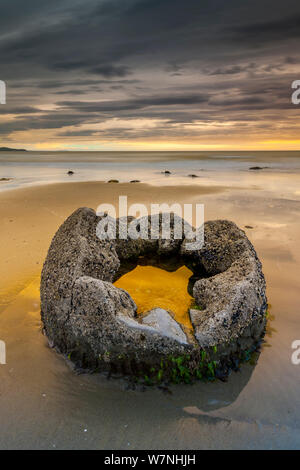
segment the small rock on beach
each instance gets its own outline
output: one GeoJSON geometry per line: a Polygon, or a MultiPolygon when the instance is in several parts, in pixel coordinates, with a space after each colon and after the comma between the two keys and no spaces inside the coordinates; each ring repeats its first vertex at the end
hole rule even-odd
{"type": "Polygon", "coordinates": [[[254,167],[250,167],[249,170],[254,170],[255,171],[262,170],[267,168],[269,167],[265,167],[253,166],[254,167]]]}

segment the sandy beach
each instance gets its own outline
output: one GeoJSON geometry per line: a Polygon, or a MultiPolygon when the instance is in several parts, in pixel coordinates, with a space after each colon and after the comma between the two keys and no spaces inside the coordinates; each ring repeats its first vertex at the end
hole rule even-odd
{"type": "MultiPolygon", "coordinates": [[[[1,42],[0,109],[0,450],[96,450],[99,463],[136,468],[149,465],[203,466],[201,450],[300,450],[300,120],[299,24],[300,3],[293,0],[204,1],[190,0],[58,0],[0,1],[1,42]],[[128,215],[127,224],[99,219],[105,212],[114,219],[128,215]],[[180,216],[153,218],[149,221],[146,216],[170,212],[180,216]],[[150,460],[152,454],[166,459],[150,460]],[[192,226],[197,230],[189,240],[192,226]],[[118,453],[119,461],[110,458],[118,453]]],[[[213,454],[223,459],[222,451],[213,454]]]]}
{"type": "Polygon", "coordinates": [[[298,390],[300,382],[299,367],[291,363],[291,343],[300,336],[298,265],[300,261],[299,237],[300,233],[300,199],[296,189],[299,183],[299,174],[279,173],[239,174],[227,172],[226,176],[212,178],[210,185],[202,184],[153,186],[146,184],[109,184],[102,182],[60,183],[3,191],[0,195],[1,244],[0,285],[0,338],[7,344],[7,366],[1,366],[0,397],[0,448],[71,448],[148,449],[257,448],[294,448],[300,445],[300,401],[298,390]],[[76,208],[84,206],[95,208],[102,202],[117,203],[119,195],[127,194],[129,203],[190,202],[205,203],[205,219],[228,218],[245,230],[261,258],[267,282],[267,292],[270,305],[270,317],[265,344],[256,366],[245,364],[238,373],[232,373],[227,382],[198,383],[191,386],[172,386],[167,393],[154,387],[144,391],[128,389],[126,381],[108,380],[99,375],[76,375],[62,357],[49,348],[46,339],[42,334],[39,305],[39,275],[51,240],[58,227],[76,208]]]}

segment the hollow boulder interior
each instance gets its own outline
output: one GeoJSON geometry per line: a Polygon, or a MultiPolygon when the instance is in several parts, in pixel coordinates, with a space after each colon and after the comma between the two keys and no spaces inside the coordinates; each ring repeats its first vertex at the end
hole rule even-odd
{"type": "Polygon", "coordinates": [[[191,330],[192,326],[189,314],[189,310],[195,303],[192,293],[194,284],[200,277],[194,275],[191,269],[186,266],[181,258],[177,257],[140,256],[138,259],[122,262],[121,266],[116,276],[114,285],[127,291],[135,302],[137,306],[137,314],[142,315],[146,312],[156,308],[161,308],[170,312],[174,315],[175,320],[185,328],[191,330]]]}

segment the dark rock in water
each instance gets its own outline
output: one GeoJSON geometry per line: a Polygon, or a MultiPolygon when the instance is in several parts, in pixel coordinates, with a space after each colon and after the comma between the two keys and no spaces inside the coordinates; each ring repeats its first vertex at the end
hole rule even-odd
{"type": "Polygon", "coordinates": [[[115,179],[112,179],[107,182],[109,183],[119,183],[119,181],[115,179]]]}
{"type": "Polygon", "coordinates": [[[139,183],[142,181],[138,180],[131,180],[130,183],[139,183]]]}
{"type": "Polygon", "coordinates": [[[188,177],[194,178],[198,178],[199,176],[195,174],[189,174],[188,177]]]}
{"type": "Polygon", "coordinates": [[[68,175],[72,175],[75,173],[71,170],[69,170],[68,173],[68,175]]]}
{"type": "Polygon", "coordinates": [[[162,172],[162,173],[166,175],[170,175],[172,173],[170,171],[166,170],[162,172]]]}
{"type": "Polygon", "coordinates": [[[28,150],[24,149],[17,149],[5,147],[0,147],[0,151],[7,152],[25,152],[28,150]]]}
{"type": "Polygon", "coordinates": [[[269,167],[252,166],[254,167],[250,167],[249,170],[257,170],[255,171],[260,170],[266,169],[269,167]]]}
{"type": "MultiPolygon", "coordinates": [[[[171,213],[171,231],[169,239],[162,239],[163,217],[158,215],[160,239],[130,239],[100,240],[96,235],[103,217],[98,217],[92,209],[82,208],[74,212],[59,229],[53,239],[43,268],[41,282],[41,314],[45,332],[51,344],[59,351],[68,356],[77,367],[119,373],[145,378],[146,382],[166,380],[189,380],[195,377],[219,375],[223,379],[240,360],[259,345],[265,329],[267,304],[265,290],[265,282],[260,262],[252,245],[243,231],[232,222],[224,220],[206,222],[204,229],[204,246],[200,249],[191,250],[183,234],[178,240],[175,236],[176,224],[184,225],[184,220],[171,213]],[[128,293],[112,284],[123,264],[128,260],[137,263],[140,258],[159,254],[166,257],[177,256],[196,274],[201,272],[206,274],[196,281],[192,291],[197,305],[189,311],[194,330],[188,334],[169,312],[159,307],[138,316],[135,303],[128,293]]],[[[138,229],[148,222],[148,233],[151,233],[151,217],[143,217],[138,219],[126,218],[112,220],[117,228],[122,224],[134,224],[138,229]]]]}

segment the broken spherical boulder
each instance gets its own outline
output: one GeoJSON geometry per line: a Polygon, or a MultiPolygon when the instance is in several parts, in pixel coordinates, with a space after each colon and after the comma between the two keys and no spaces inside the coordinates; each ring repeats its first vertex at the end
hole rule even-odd
{"type": "Polygon", "coordinates": [[[82,208],[74,212],[59,229],[53,239],[43,268],[41,282],[41,314],[45,332],[51,345],[70,358],[77,367],[127,375],[143,378],[147,381],[158,380],[189,381],[195,378],[227,374],[232,366],[256,349],[261,341],[265,331],[267,305],[265,291],[265,282],[260,262],[252,245],[244,233],[232,222],[219,220],[204,223],[204,245],[200,248],[190,249],[190,243],[183,232],[178,236],[178,224],[184,227],[184,220],[171,213],[169,237],[163,239],[164,217],[158,216],[159,237],[154,239],[150,237],[153,219],[144,217],[139,219],[127,218],[114,221],[117,229],[122,223],[129,227],[133,222],[135,230],[147,227],[148,239],[121,239],[117,230],[115,239],[100,239],[98,231],[104,217],[98,217],[92,209],[82,208]],[[148,259],[157,257],[164,266],[164,260],[174,257],[178,263],[187,265],[194,272],[193,294],[194,304],[189,312],[193,330],[187,331],[174,317],[173,313],[159,307],[138,315],[135,302],[125,290],[118,288],[112,283],[117,279],[127,263],[136,266],[141,258],[148,259]]]}

